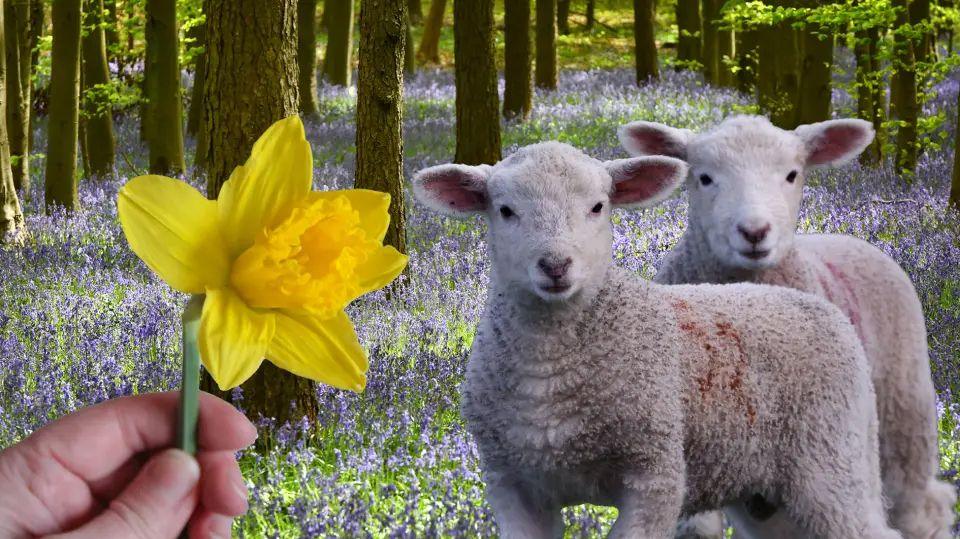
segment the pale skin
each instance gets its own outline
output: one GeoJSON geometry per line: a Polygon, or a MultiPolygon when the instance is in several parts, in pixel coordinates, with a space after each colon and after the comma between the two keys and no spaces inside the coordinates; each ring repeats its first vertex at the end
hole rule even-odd
{"type": "Polygon", "coordinates": [[[196,458],[173,448],[179,393],[168,392],[113,399],[68,415],[40,429],[21,442],[0,452],[0,537],[9,538],[46,536],[67,539],[111,539],[115,538],[164,539],[177,537],[186,528],[191,538],[230,537],[231,520],[247,511],[246,489],[234,453],[256,441],[256,429],[245,416],[225,402],[208,394],[201,394],[198,451],[196,458]]]}

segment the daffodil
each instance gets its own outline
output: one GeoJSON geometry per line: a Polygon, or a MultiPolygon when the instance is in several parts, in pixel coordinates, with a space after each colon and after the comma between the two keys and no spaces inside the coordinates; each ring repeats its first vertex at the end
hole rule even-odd
{"type": "Polygon", "coordinates": [[[121,226],[133,251],[172,288],[188,294],[204,295],[198,341],[201,360],[222,390],[230,389],[250,378],[264,359],[294,374],[358,392],[365,386],[368,361],[344,308],[358,296],[389,284],[403,269],[408,258],[382,242],[389,223],[389,194],[367,190],[311,191],[312,155],[299,118],[293,115],[272,125],[255,144],[247,163],[236,168],[222,188],[218,200],[209,200],[185,182],[152,174],[131,179],[119,192],[118,209],[121,226]]]}

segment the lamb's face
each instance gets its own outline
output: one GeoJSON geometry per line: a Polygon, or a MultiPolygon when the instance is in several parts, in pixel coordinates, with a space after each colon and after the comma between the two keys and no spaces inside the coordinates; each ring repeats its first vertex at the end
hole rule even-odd
{"type": "Polygon", "coordinates": [[[792,247],[806,171],[815,167],[841,164],[853,158],[865,149],[873,139],[873,129],[869,123],[861,120],[836,120],[801,126],[791,132],[774,126],[765,118],[757,116],[734,116],[703,134],[647,122],[634,122],[620,129],[620,137],[625,149],[636,155],[663,154],[685,159],[691,167],[687,181],[689,197],[689,225],[694,232],[704,237],[714,257],[729,267],[755,270],[775,266],[792,247]]]}
{"type": "Polygon", "coordinates": [[[565,144],[550,142],[524,147],[495,166],[443,165],[422,170],[413,180],[415,194],[420,201],[433,209],[456,216],[482,212],[489,223],[488,241],[498,286],[531,294],[547,302],[565,301],[603,278],[611,261],[612,239],[610,212],[613,205],[645,205],[655,203],[671,193],[686,175],[686,166],[679,160],[662,157],[639,158],[600,162],[565,144]]]}

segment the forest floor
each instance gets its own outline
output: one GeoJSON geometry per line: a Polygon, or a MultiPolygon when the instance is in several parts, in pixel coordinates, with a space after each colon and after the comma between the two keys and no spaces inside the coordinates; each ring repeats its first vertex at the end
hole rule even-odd
{"type": "MultiPolygon", "coordinates": [[[[251,495],[251,512],[234,526],[239,537],[372,537],[491,536],[496,528],[484,499],[476,452],[458,411],[458,391],[468,350],[484,303],[488,269],[482,220],[456,221],[427,212],[408,198],[409,272],[392,298],[376,292],[348,308],[371,358],[368,388],[360,395],[323,388],[317,390],[323,412],[318,425],[292,425],[266,436],[266,453],[244,452],[241,460],[251,495]]],[[[52,419],[85,405],[118,395],[176,388],[179,382],[179,313],[185,298],[162,283],[129,251],[116,219],[115,195],[124,180],[145,171],[146,150],[139,143],[136,119],[117,120],[119,181],[81,182],[81,209],[73,214],[42,215],[43,125],[38,128],[32,192],[25,206],[31,236],[25,248],[0,250],[0,446],[8,446],[52,419]]],[[[853,164],[839,170],[815,173],[806,188],[801,230],[852,234],[875,244],[895,258],[913,278],[926,312],[933,370],[939,396],[944,474],[955,479],[960,466],[960,251],[960,218],[945,209],[953,151],[932,149],[922,156],[914,184],[908,186],[886,166],[874,169],[853,164]]],[[[754,110],[747,96],[704,86],[694,74],[667,72],[661,82],[637,89],[631,70],[566,71],[556,92],[537,94],[531,120],[504,126],[505,156],[518,146],[547,139],[564,140],[601,159],[623,157],[614,132],[621,123],[640,118],[691,128],[710,126],[732,112],[754,110]]],[[[405,168],[408,177],[422,167],[449,161],[453,154],[454,88],[450,71],[423,71],[406,83],[405,168]]],[[[321,91],[322,119],[306,125],[315,160],[316,189],[351,187],[354,156],[354,92],[326,87],[321,91]]],[[[614,214],[616,262],[648,278],[684,229],[686,202],[682,195],[653,210],[614,214]]],[[[585,505],[565,512],[570,537],[602,537],[615,511],[585,505]]],[[[941,82],[924,112],[954,118],[960,76],[941,82]]],[[[851,97],[841,88],[834,95],[837,116],[850,115],[851,97]]],[[[943,128],[943,148],[952,148],[955,132],[943,128]]]]}

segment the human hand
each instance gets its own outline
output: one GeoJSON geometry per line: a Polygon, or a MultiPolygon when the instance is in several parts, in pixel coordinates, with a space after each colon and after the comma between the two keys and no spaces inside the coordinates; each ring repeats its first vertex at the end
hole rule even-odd
{"type": "Polygon", "coordinates": [[[190,538],[230,537],[231,518],[247,511],[247,492],[233,453],[256,440],[256,430],[246,417],[225,402],[208,394],[201,393],[197,459],[179,450],[168,449],[174,444],[179,392],[168,392],[113,399],[68,415],[36,431],[30,437],[0,453],[0,538],[55,535],[62,539],[173,539],[189,524],[190,538]]]}

